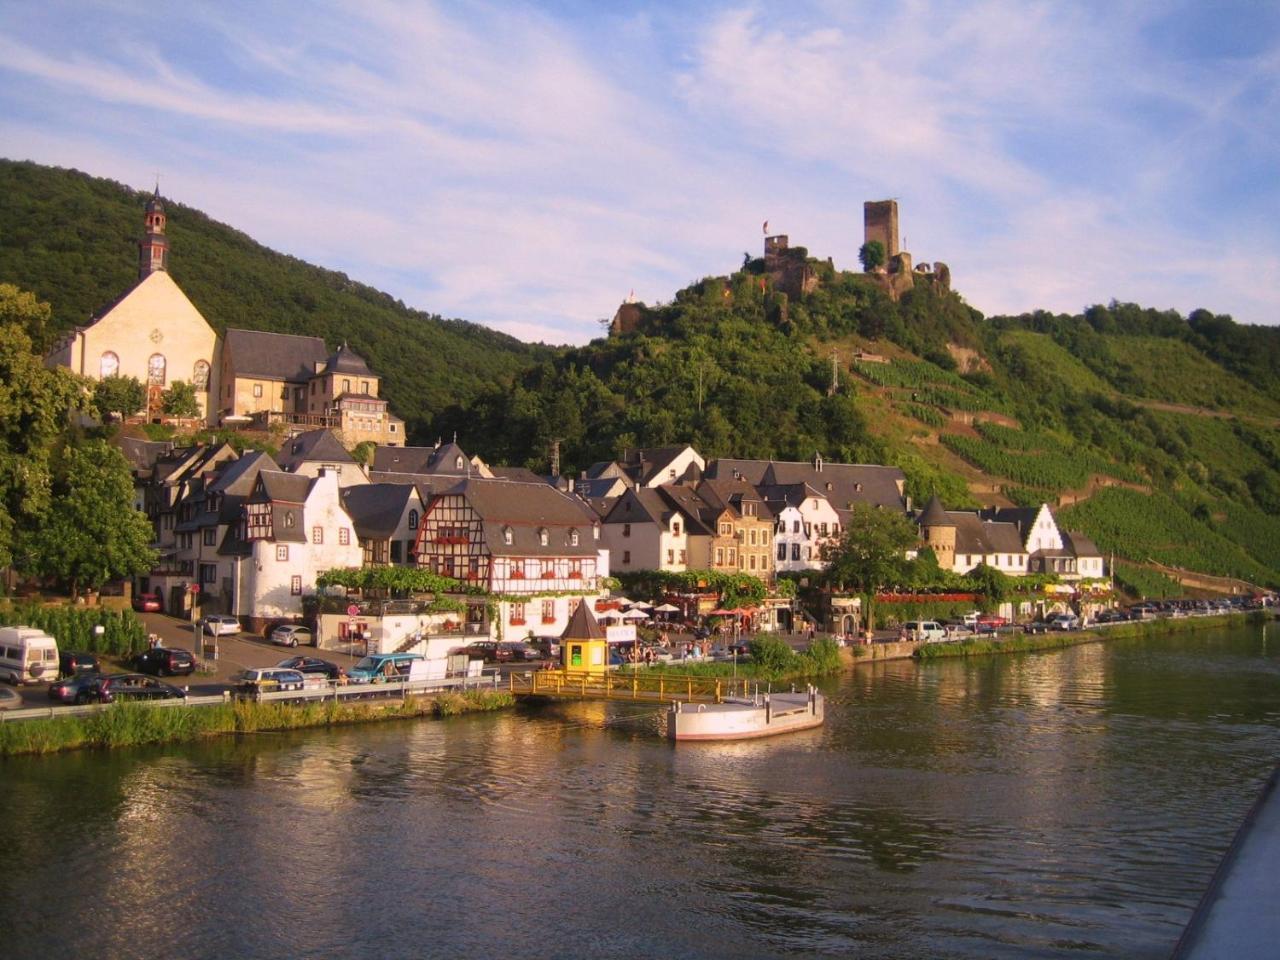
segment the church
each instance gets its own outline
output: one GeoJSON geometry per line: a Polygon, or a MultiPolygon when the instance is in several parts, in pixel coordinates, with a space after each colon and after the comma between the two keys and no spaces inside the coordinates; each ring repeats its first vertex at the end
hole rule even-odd
{"type": "Polygon", "coordinates": [[[220,337],[168,274],[169,247],[165,231],[166,214],[157,189],[145,206],[145,235],[140,244],[139,282],[100,317],[64,337],[45,359],[49,366],[63,366],[95,380],[115,375],[134,377],[147,387],[146,418],[153,421],[162,418],[161,395],[175,379],[194,384],[203,419],[212,426],[216,423],[217,378],[220,337]]]}
{"type": "Polygon", "coordinates": [[[95,380],[115,375],[134,377],[146,386],[146,407],[137,413],[149,421],[163,420],[162,395],[176,379],[194,385],[203,420],[208,426],[231,425],[266,429],[280,425],[290,433],[319,427],[333,430],[348,447],[365,440],[396,446],[404,444],[404,422],[389,411],[387,401],[378,396],[380,379],[346,343],[331,352],[320,338],[231,328],[221,338],[170,276],[165,207],[157,189],[145,204],[144,236],[139,245],[139,282],[95,320],[63,337],[46,358],[48,366],[62,366],[95,380]]]}

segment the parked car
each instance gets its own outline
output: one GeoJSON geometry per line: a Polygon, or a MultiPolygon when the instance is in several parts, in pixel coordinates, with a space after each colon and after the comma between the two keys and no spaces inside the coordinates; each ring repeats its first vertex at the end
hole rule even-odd
{"type": "Polygon", "coordinates": [[[196,670],[196,660],[192,653],[184,649],[160,647],[155,647],[142,652],[133,658],[133,665],[139,672],[161,676],[180,675],[190,675],[196,670]]]}
{"type": "Polygon", "coordinates": [[[236,617],[230,615],[212,614],[204,617],[197,621],[195,626],[198,631],[216,636],[238,634],[241,628],[239,621],[236,617]]]}
{"type": "Polygon", "coordinates": [[[156,593],[144,593],[133,596],[132,606],[135,611],[146,612],[163,612],[163,603],[160,594],[156,593]]]}
{"type": "Polygon", "coordinates": [[[523,641],[500,641],[498,645],[499,649],[497,655],[501,659],[526,662],[543,660],[541,652],[535,646],[523,641]],[[504,651],[508,656],[503,657],[504,651]]]}
{"type": "Polygon", "coordinates": [[[924,621],[909,621],[903,624],[903,629],[910,640],[930,642],[944,642],[947,638],[946,631],[938,621],[926,620],[924,621]]]}
{"type": "Polygon", "coordinates": [[[980,614],[976,620],[976,625],[997,628],[1008,625],[1008,618],[996,614],[980,614]]]}
{"type": "Polygon", "coordinates": [[[1081,621],[1076,615],[1068,613],[1062,613],[1054,616],[1048,621],[1050,629],[1057,631],[1075,631],[1081,629],[1081,621]]]}
{"type": "Polygon", "coordinates": [[[48,695],[51,700],[67,703],[83,704],[97,699],[96,688],[102,677],[98,672],[83,672],[69,676],[50,685],[48,695]]]}
{"type": "Polygon", "coordinates": [[[0,687],[0,710],[5,710],[20,709],[24,707],[24,702],[22,696],[15,690],[5,687],[0,687]]]}
{"type": "Polygon", "coordinates": [[[274,644],[290,647],[296,647],[300,644],[313,645],[313,638],[311,630],[307,627],[293,624],[286,624],[278,626],[270,632],[269,639],[274,644]]]}
{"type": "Polygon", "coordinates": [[[59,651],[59,677],[68,677],[85,673],[100,673],[100,666],[97,656],[91,653],[68,651],[59,651]]]}
{"type": "Polygon", "coordinates": [[[544,637],[533,637],[527,642],[540,652],[541,658],[557,660],[561,658],[561,650],[560,639],[556,637],[542,636],[544,637]]]}
{"type": "Polygon", "coordinates": [[[491,640],[475,641],[467,646],[461,651],[472,659],[482,659],[488,662],[506,662],[512,659],[512,653],[511,649],[491,640]]]}
{"type": "Polygon", "coordinates": [[[22,625],[11,627],[0,627],[0,675],[12,685],[52,681],[58,674],[59,652],[55,639],[38,629],[22,625]]]}
{"type": "Polygon", "coordinates": [[[99,678],[92,688],[88,699],[94,699],[103,703],[131,700],[179,699],[186,697],[185,691],[143,674],[116,674],[99,678]]]}
{"type": "Polygon", "coordinates": [[[276,666],[280,668],[296,670],[304,674],[317,674],[325,676],[328,680],[338,680],[343,676],[343,672],[337,664],[317,657],[299,656],[293,656],[280,661],[276,666]]]}
{"type": "Polygon", "coordinates": [[[1024,623],[1022,628],[1024,633],[1029,634],[1041,634],[1049,632],[1051,628],[1048,621],[1038,620],[1024,623]]]}
{"type": "Polygon", "coordinates": [[[1107,609],[1099,612],[1094,619],[1094,623],[1106,623],[1123,622],[1129,619],[1128,615],[1122,610],[1118,609],[1107,609]]]}
{"type": "Polygon", "coordinates": [[[401,653],[372,654],[363,658],[354,665],[348,673],[349,680],[354,683],[369,683],[381,680],[397,681],[409,678],[415,662],[423,662],[424,658],[417,654],[401,653]]]}
{"type": "Polygon", "coordinates": [[[276,667],[247,669],[233,677],[239,690],[252,693],[300,690],[304,687],[305,681],[303,673],[295,669],[288,669],[276,667]]]}

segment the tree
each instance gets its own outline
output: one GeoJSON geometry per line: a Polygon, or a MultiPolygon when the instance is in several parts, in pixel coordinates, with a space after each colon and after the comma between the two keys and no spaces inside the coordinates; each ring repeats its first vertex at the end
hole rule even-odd
{"type": "Polygon", "coordinates": [[[846,525],[838,542],[825,544],[822,551],[823,560],[828,564],[826,576],[828,584],[852,589],[862,595],[864,618],[867,629],[874,627],[873,605],[875,593],[901,579],[906,569],[906,551],[918,542],[918,530],[903,514],[890,510],[878,509],[868,504],[855,503],[849,513],[846,525]]]}
{"type": "Polygon", "coordinates": [[[21,568],[32,573],[55,577],[68,584],[74,598],[82,588],[96,590],[109,580],[145,573],[153,566],[156,556],[149,546],[154,534],[150,521],[133,507],[133,485],[128,463],[121,453],[104,440],[91,440],[78,447],[68,446],[61,458],[48,507],[42,512],[38,523],[20,537],[21,568]]]}
{"type": "Polygon", "coordinates": [[[31,339],[17,323],[0,324],[0,568],[11,565],[14,536],[19,528],[32,523],[48,506],[51,486],[50,457],[54,444],[67,428],[69,411],[86,409],[88,394],[85,381],[65,369],[47,369],[39,356],[33,353],[31,339]]]}
{"type": "Polygon", "coordinates": [[[886,263],[886,252],[883,244],[877,240],[871,240],[860,247],[858,255],[865,272],[872,272],[886,263]]]}
{"type": "Polygon", "coordinates": [[[1004,572],[985,564],[980,564],[965,574],[965,578],[973,583],[975,591],[983,595],[982,607],[985,611],[994,612],[1007,597],[1010,591],[1010,579],[1004,572]]]}
{"type": "Polygon", "coordinates": [[[14,284],[0,283],[0,324],[15,324],[21,327],[32,341],[34,350],[41,352],[48,348],[51,335],[51,320],[52,312],[50,304],[38,300],[34,294],[20,289],[14,284]]]}
{"type": "Polygon", "coordinates": [[[200,408],[195,388],[192,384],[176,379],[162,394],[162,409],[166,416],[185,419],[200,417],[200,408]]]}
{"type": "Polygon", "coordinates": [[[351,455],[356,462],[365,465],[371,465],[373,460],[377,445],[374,441],[366,440],[355,445],[351,451],[351,455]]]}
{"type": "Polygon", "coordinates": [[[92,406],[102,420],[108,420],[112,414],[117,414],[123,420],[141,410],[146,403],[146,388],[137,378],[115,374],[104,378],[93,385],[92,406]]]}

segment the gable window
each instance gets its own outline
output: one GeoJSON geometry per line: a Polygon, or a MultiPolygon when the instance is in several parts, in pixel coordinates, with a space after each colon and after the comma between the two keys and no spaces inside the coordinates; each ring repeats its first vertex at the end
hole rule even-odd
{"type": "Polygon", "coordinates": [[[276,561],[283,561],[287,562],[289,558],[289,550],[288,545],[282,544],[276,546],[276,561]]]}
{"type": "Polygon", "coordinates": [[[112,351],[106,351],[101,355],[100,364],[100,375],[104,378],[116,375],[119,370],[119,359],[117,354],[112,351]]]}
{"type": "Polygon", "coordinates": [[[464,456],[458,455],[455,459],[455,468],[459,470],[463,469],[465,463],[464,456]]]}
{"type": "Polygon", "coordinates": [[[300,596],[302,593],[302,577],[299,575],[295,575],[291,577],[291,594],[295,596],[300,596]]]}
{"type": "Polygon", "coordinates": [[[323,544],[323,528],[320,526],[313,526],[312,537],[312,543],[318,545],[323,544]]]}
{"type": "Polygon", "coordinates": [[[672,524],[672,535],[678,537],[681,535],[681,524],[679,520],[675,520],[672,524]]]}
{"type": "Polygon", "coordinates": [[[350,545],[350,532],[349,528],[343,527],[338,530],[339,536],[339,545],[350,545]]]}
{"type": "Polygon", "coordinates": [[[408,516],[408,529],[415,530],[418,528],[419,516],[417,509],[410,509],[408,516]]]}

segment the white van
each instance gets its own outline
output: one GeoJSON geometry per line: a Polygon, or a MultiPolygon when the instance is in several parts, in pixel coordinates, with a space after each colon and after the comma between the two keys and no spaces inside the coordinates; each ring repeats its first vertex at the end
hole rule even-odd
{"type": "Polygon", "coordinates": [[[59,655],[56,640],[39,630],[26,626],[0,627],[0,677],[13,685],[56,680],[59,672],[59,655]]]}
{"type": "Polygon", "coordinates": [[[944,642],[947,638],[946,631],[939,622],[930,620],[923,621],[909,621],[904,624],[903,628],[910,640],[930,642],[944,642]]]}

